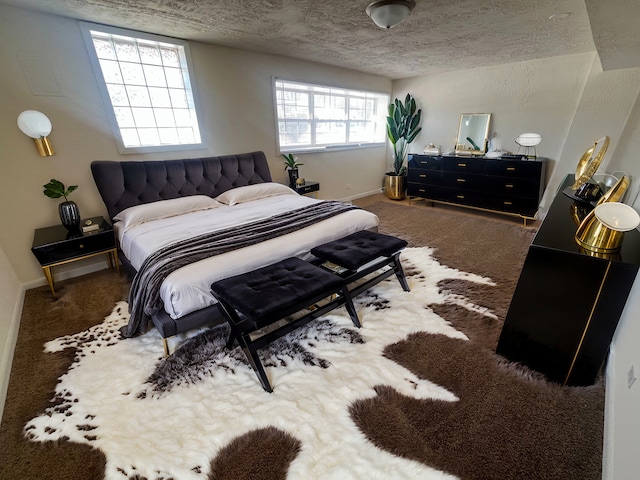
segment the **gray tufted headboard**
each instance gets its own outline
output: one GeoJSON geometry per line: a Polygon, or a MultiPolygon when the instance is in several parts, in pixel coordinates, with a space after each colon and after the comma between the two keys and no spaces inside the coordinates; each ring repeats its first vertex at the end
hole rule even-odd
{"type": "Polygon", "coordinates": [[[95,161],[91,163],[91,171],[100,194],[106,206],[110,218],[112,219],[121,211],[132,206],[161,200],[201,194],[214,197],[225,191],[235,187],[267,182],[272,180],[266,157],[262,151],[249,153],[205,158],[159,161],[95,161]]]}

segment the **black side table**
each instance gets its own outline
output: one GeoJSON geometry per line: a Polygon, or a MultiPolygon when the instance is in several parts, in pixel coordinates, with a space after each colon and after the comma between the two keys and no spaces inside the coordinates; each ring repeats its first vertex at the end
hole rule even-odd
{"type": "Polygon", "coordinates": [[[53,271],[53,267],[106,253],[110,267],[120,273],[118,263],[114,232],[112,227],[102,216],[83,219],[81,225],[88,221],[99,226],[97,230],[84,233],[80,231],[75,233],[68,231],[64,226],[60,225],[36,229],[34,233],[34,238],[31,250],[42,267],[45,276],[50,287],[53,299],[56,299],[53,271]]]}
{"type": "Polygon", "coordinates": [[[304,185],[296,185],[295,190],[299,195],[304,195],[315,192],[315,198],[318,198],[318,192],[320,187],[319,182],[310,181],[306,181],[304,185]]]}

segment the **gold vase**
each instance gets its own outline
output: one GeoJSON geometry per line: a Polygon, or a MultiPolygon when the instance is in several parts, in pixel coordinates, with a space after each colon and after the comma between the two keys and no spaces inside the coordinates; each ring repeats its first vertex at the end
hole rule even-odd
{"type": "Polygon", "coordinates": [[[406,184],[406,175],[397,175],[385,174],[384,192],[388,199],[397,200],[402,200],[405,198],[406,184]]]}

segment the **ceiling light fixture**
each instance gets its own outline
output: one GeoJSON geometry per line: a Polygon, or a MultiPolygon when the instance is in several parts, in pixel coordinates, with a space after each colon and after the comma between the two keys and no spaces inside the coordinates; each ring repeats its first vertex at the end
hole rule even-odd
{"type": "Polygon", "coordinates": [[[30,110],[26,110],[19,115],[17,120],[18,126],[23,133],[34,139],[38,152],[42,157],[55,155],[55,153],[47,137],[51,133],[52,125],[48,117],[44,114],[38,111],[30,110]]]}
{"type": "Polygon", "coordinates": [[[377,0],[367,5],[366,10],[367,14],[377,26],[387,29],[391,28],[399,24],[408,16],[415,6],[415,0],[377,0]]]}

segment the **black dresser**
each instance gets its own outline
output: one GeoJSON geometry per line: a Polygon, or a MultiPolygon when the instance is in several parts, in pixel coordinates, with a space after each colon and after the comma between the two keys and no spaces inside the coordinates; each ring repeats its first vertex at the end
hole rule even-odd
{"type": "Polygon", "coordinates": [[[546,159],[540,158],[527,160],[446,155],[437,156],[413,154],[408,156],[407,192],[410,200],[413,196],[433,201],[493,211],[514,215],[527,219],[534,218],[545,187],[546,169],[546,159]]]}
{"type": "Polygon", "coordinates": [[[562,189],[572,184],[574,176],[569,174],[554,200],[529,249],[501,334],[496,352],[511,360],[520,362],[544,374],[551,380],[564,385],[589,385],[594,382],[606,357],[614,333],[640,265],[640,232],[634,230],[625,233],[622,247],[618,254],[595,256],[580,248],[574,239],[580,216],[585,214],[592,208],[587,204],[577,204],[562,193],[562,189]]]}

